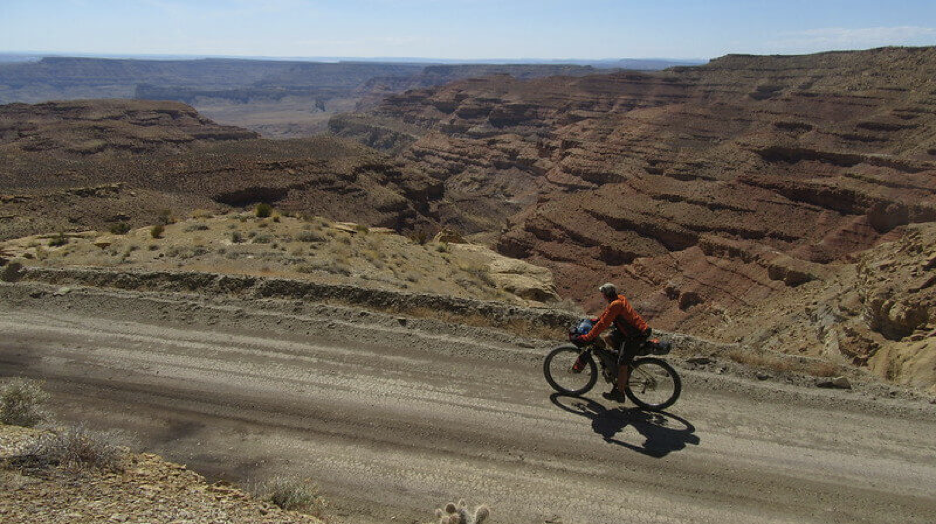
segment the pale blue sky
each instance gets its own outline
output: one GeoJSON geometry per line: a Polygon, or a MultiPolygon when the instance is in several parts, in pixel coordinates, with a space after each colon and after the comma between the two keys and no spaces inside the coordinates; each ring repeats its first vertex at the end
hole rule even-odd
{"type": "Polygon", "coordinates": [[[0,0],[0,52],[274,56],[304,56],[470,58],[710,58],[728,53],[791,54],[837,49],[858,49],[890,45],[936,45],[936,0],[511,0],[0,0]]]}

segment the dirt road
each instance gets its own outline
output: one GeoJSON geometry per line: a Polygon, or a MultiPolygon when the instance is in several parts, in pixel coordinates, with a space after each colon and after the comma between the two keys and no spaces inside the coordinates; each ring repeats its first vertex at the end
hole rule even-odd
{"type": "Polygon", "coordinates": [[[433,508],[458,497],[492,506],[494,523],[751,522],[934,522],[936,511],[936,410],[929,404],[859,398],[856,393],[798,389],[684,370],[686,392],[669,414],[655,415],[619,408],[594,392],[589,400],[552,396],[539,368],[547,348],[495,332],[291,302],[214,300],[150,294],[73,290],[57,297],[49,286],[0,284],[0,375],[43,378],[54,395],[53,409],[60,419],[101,428],[119,428],[134,436],[137,446],[218,477],[250,483],[280,473],[305,475],[317,480],[332,503],[329,513],[336,522],[429,522],[433,508]]]}

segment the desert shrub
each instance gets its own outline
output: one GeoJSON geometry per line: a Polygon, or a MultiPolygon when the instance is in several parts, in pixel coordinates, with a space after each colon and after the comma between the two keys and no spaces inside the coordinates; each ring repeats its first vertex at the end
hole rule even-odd
{"type": "Polygon", "coordinates": [[[48,394],[44,392],[39,384],[33,381],[18,379],[17,378],[0,388],[0,424],[32,427],[46,420],[47,415],[42,409],[42,405],[48,398],[48,394]]]}
{"type": "Polygon", "coordinates": [[[238,231],[233,231],[230,235],[231,242],[236,244],[238,243],[242,243],[244,240],[242,233],[238,231]]]}
{"type": "Polygon", "coordinates": [[[285,477],[275,477],[261,487],[262,495],[273,504],[285,510],[305,512],[320,517],[326,505],[319,493],[317,486],[309,481],[285,477]]]}
{"type": "Polygon", "coordinates": [[[807,374],[813,375],[813,376],[826,378],[837,376],[842,374],[842,369],[836,364],[829,362],[817,362],[807,367],[807,374]]]}
{"type": "Polygon", "coordinates": [[[437,509],[435,513],[441,524],[481,524],[490,514],[490,509],[485,505],[479,506],[473,511],[469,511],[465,502],[462,499],[457,505],[454,503],[449,503],[443,508],[437,509]]]}
{"type": "Polygon", "coordinates": [[[163,224],[157,224],[150,229],[150,234],[152,238],[157,239],[162,238],[163,232],[164,234],[165,228],[163,224]]]}
{"type": "Polygon", "coordinates": [[[253,241],[254,244],[269,244],[272,242],[273,238],[271,235],[265,234],[259,234],[254,236],[253,241]]]}
{"type": "Polygon", "coordinates": [[[334,261],[315,261],[311,263],[297,267],[295,271],[302,273],[324,272],[346,276],[350,276],[351,272],[347,266],[334,261]]]}
{"type": "Polygon", "coordinates": [[[448,253],[449,251],[449,247],[448,243],[444,242],[442,242],[436,247],[436,251],[440,253],[448,253]]]}
{"type": "Polygon", "coordinates": [[[175,219],[174,219],[172,211],[169,209],[164,209],[159,212],[157,218],[157,224],[162,225],[166,225],[174,223],[175,219]]]}
{"type": "Polygon", "coordinates": [[[44,434],[27,450],[26,455],[38,466],[57,465],[75,471],[94,469],[109,471],[121,471],[127,451],[116,443],[116,433],[92,433],[83,426],[78,426],[56,433],[44,434]]]}
{"type": "Polygon", "coordinates": [[[492,287],[497,286],[493,278],[490,274],[487,268],[482,266],[472,265],[470,266],[466,266],[462,268],[465,272],[469,274],[477,280],[482,282],[487,285],[492,287]]]}
{"type": "Polygon", "coordinates": [[[125,222],[120,222],[110,226],[109,230],[111,234],[118,235],[123,235],[127,233],[131,230],[131,226],[125,222]]]}
{"type": "Polygon", "coordinates": [[[367,260],[372,263],[376,263],[380,261],[381,257],[381,253],[375,249],[368,248],[361,251],[361,255],[367,260]]]}
{"type": "Polygon", "coordinates": [[[419,231],[415,232],[409,236],[410,240],[414,243],[421,245],[425,245],[429,238],[428,232],[424,230],[419,231]]]}
{"type": "Polygon", "coordinates": [[[191,213],[192,218],[201,219],[211,218],[214,216],[214,212],[210,210],[204,209],[196,209],[191,213]]]}
{"type": "Polygon", "coordinates": [[[281,222],[281,218],[280,215],[275,215],[272,217],[272,221],[275,223],[279,223],[281,222]]]}
{"type": "Polygon", "coordinates": [[[68,244],[68,239],[64,233],[65,232],[61,232],[49,239],[48,245],[52,247],[56,247],[61,246],[68,244]]]}
{"type": "Polygon", "coordinates": [[[160,249],[158,245],[156,244],[150,244],[147,249],[150,251],[156,251],[160,249]]]}
{"type": "Polygon", "coordinates": [[[265,218],[270,217],[273,211],[272,206],[266,203],[258,203],[255,208],[255,213],[256,217],[261,218],[265,218]]]}
{"type": "Polygon", "coordinates": [[[358,224],[354,226],[354,230],[358,232],[364,234],[368,234],[369,230],[368,226],[362,224],[358,224]]]}
{"type": "Polygon", "coordinates": [[[187,225],[184,229],[185,232],[203,231],[211,229],[206,224],[200,223],[192,223],[194,224],[187,225]]]}

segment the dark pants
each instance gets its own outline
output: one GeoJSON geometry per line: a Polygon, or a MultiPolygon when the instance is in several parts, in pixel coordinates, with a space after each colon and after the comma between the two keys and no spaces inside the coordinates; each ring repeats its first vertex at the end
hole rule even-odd
{"type": "Polygon", "coordinates": [[[609,335],[613,348],[618,351],[618,366],[626,365],[630,365],[634,358],[646,341],[646,337],[640,336],[626,336],[617,329],[613,327],[609,335]]]}

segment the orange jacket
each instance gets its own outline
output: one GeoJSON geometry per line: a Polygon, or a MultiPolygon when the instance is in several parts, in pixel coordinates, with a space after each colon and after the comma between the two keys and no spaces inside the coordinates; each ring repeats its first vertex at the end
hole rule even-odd
{"type": "Polygon", "coordinates": [[[648,325],[634,309],[624,295],[618,295],[618,297],[608,305],[597,322],[590,331],[589,333],[583,336],[583,340],[588,341],[592,341],[613,323],[624,336],[633,336],[638,335],[648,329],[648,325]]]}

